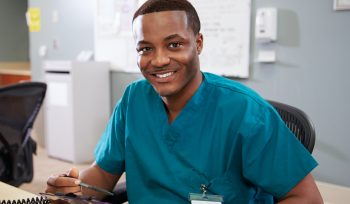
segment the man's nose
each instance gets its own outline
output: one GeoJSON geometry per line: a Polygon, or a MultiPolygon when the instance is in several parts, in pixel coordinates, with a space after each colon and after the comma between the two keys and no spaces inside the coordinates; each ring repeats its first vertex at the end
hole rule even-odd
{"type": "Polygon", "coordinates": [[[169,64],[170,62],[170,58],[167,53],[166,51],[161,50],[157,50],[155,53],[155,54],[152,60],[152,65],[155,67],[163,67],[169,64]]]}

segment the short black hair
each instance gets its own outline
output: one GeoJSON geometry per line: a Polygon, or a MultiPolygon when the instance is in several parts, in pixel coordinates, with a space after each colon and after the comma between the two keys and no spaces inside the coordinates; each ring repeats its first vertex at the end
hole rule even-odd
{"type": "Polygon", "coordinates": [[[195,35],[199,33],[201,25],[200,24],[200,20],[196,10],[190,2],[186,0],[148,0],[136,11],[133,17],[133,22],[138,16],[142,15],[156,12],[167,11],[185,11],[189,25],[193,31],[195,35]]]}

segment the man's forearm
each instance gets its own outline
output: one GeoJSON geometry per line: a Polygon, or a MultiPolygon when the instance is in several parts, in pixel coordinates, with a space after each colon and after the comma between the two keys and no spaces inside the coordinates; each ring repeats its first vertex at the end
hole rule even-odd
{"type": "MultiPolygon", "coordinates": [[[[121,175],[114,175],[110,174],[102,169],[95,163],[93,163],[90,167],[80,172],[79,177],[80,180],[85,183],[101,188],[105,189],[109,191],[112,191],[115,185],[119,179],[121,175]]],[[[103,193],[88,189],[89,188],[82,187],[82,191],[83,195],[93,196],[97,198],[98,199],[103,199],[106,195],[107,194],[103,193]]]]}
{"type": "Polygon", "coordinates": [[[300,181],[294,188],[289,191],[285,197],[281,198],[278,203],[281,204],[310,204],[323,204],[323,200],[319,191],[311,174],[308,174],[305,178],[300,181]]]}

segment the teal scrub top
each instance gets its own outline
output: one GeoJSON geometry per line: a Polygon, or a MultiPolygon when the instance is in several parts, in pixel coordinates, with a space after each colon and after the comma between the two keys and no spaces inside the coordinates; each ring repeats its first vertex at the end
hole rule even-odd
{"type": "Polygon", "coordinates": [[[150,204],[148,203],[170,204],[189,203],[188,199],[189,193],[201,193],[200,188],[201,184],[208,186],[208,193],[222,195],[225,203],[273,203],[273,197],[282,197],[318,165],[313,158],[286,126],[277,113],[270,105],[252,90],[234,81],[208,73],[203,73],[204,79],[200,87],[174,121],[169,125],[165,107],[161,98],[146,80],[137,81],[128,86],[122,98],[118,103],[102,136],[95,150],[95,158],[98,165],[107,172],[114,174],[120,174],[126,171],[126,177],[129,203],[150,204]]]}

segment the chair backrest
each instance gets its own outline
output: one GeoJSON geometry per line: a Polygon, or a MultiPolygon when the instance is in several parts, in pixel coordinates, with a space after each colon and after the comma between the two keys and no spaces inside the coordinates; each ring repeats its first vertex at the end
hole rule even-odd
{"type": "Polygon", "coordinates": [[[311,154],[312,153],[315,143],[315,136],[316,138],[314,126],[311,121],[305,112],[295,107],[289,105],[274,101],[268,100],[268,101],[277,111],[281,117],[282,119],[288,127],[308,150],[311,154]]]}
{"type": "Polygon", "coordinates": [[[46,91],[46,84],[39,82],[26,82],[7,86],[0,88],[0,180],[15,186],[19,186],[22,182],[30,182],[33,176],[32,155],[36,150],[36,143],[31,137],[31,130],[44,99],[46,91]]]}

